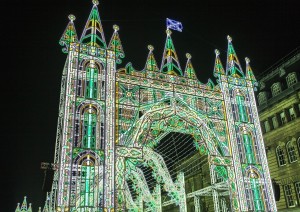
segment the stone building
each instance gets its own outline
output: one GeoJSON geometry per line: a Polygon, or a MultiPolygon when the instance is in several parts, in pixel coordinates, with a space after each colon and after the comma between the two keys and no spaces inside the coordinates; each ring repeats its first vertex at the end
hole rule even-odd
{"type": "Polygon", "coordinates": [[[257,93],[257,100],[258,108],[263,134],[270,171],[271,177],[274,182],[278,183],[281,193],[277,192],[279,199],[277,202],[277,207],[279,211],[300,211],[300,111],[300,49],[298,48],[292,52],[260,76],[258,76],[259,86],[259,90],[257,93]]]}

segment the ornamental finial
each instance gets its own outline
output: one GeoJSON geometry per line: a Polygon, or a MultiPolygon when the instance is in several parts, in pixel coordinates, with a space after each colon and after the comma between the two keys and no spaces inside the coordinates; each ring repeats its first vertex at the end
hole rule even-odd
{"type": "Polygon", "coordinates": [[[68,17],[71,22],[72,22],[77,18],[72,14],[70,14],[68,17]]]}
{"type": "Polygon", "coordinates": [[[250,59],[247,57],[246,56],[245,60],[248,65],[250,63],[250,59]]]}
{"type": "Polygon", "coordinates": [[[191,54],[187,53],[186,52],[186,57],[187,59],[191,59],[192,58],[191,54]]]}
{"type": "Polygon", "coordinates": [[[173,32],[169,29],[166,30],[167,35],[169,35],[169,37],[172,33],[173,32]]]}
{"type": "Polygon", "coordinates": [[[219,50],[217,49],[215,49],[215,52],[216,56],[219,56],[220,54],[219,50]]]}
{"type": "Polygon", "coordinates": [[[99,1],[97,0],[92,0],[92,1],[94,5],[95,6],[99,5],[99,1]]]}
{"type": "Polygon", "coordinates": [[[113,28],[115,32],[119,31],[119,26],[117,25],[113,25],[113,28]]]}
{"type": "Polygon", "coordinates": [[[151,53],[154,49],[155,48],[151,45],[148,45],[148,49],[151,53]]]}
{"type": "Polygon", "coordinates": [[[232,40],[232,39],[228,34],[227,39],[230,43],[232,40]]]}

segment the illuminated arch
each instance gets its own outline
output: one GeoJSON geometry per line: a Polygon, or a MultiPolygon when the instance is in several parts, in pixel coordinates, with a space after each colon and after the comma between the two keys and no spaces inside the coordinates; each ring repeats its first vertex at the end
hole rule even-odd
{"type": "Polygon", "coordinates": [[[237,129],[239,133],[238,133],[237,137],[238,145],[240,156],[242,163],[258,164],[262,161],[261,160],[259,152],[258,145],[256,142],[254,130],[248,125],[241,123],[237,129]]]}
{"type": "Polygon", "coordinates": [[[261,171],[257,167],[250,165],[245,170],[246,175],[247,177],[245,181],[245,185],[247,202],[248,208],[249,210],[258,211],[264,211],[264,207],[265,209],[267,204],[265,200],[267,199],[265,195],[264,188],[263,175],[261,171]]]}
{"type": "Polygon", "coordinates": [[[104,70],[102,62],[96,59],[91,60],[87,59],[83,59],[80,63],[78,72],[77,87],[77,95],[83,97],[94,99],[100,98],[99,99],[103,98],[104,82],[104,70]]]}
{"type": "Polygon", "coordinates": [[[73,201],[76,206],[80,212],[84,212],[88,209],[86,208],[98,206],[101,202],[102,193],[103,187],[102,188],[103,178],[103,158],[97,153],[91,150],[87,150],[83,151],[78,150],[79,152],[74,151],[74,154],[77,154],[73,162],[73,166],[77,167],[76,171],[73,175],[71,193],[75,192],[80,195],[74,195],[74,200],[73,201]]]}
{"type": "Polygon", "coordinates": [[[126,137],[125,135],[123,141],[126,146],[130,146],[139,147],[143,146],[145,141],[143,140],[145,132],[148,133],[151,127],[151,123],[160,120],[167,120],[172,117],[177,116],[181,118],[188,126],[195,126],[200,129],[201,135],[206,143],[209,153],[215,155],[223,155],[218,149],[218,142],[219,140],[217,135],[215,135],[213,131],[207,126],[208,118],[192,109],[179,103],[174,99],[170,99],[170,104],[160,103],[162,102],[156,104],[143,115],[133,126],[128,132],[130,132],[130,136],[126,137]]]}
{"type": "Polygon", "coordinates": [[[233,111],[234,113],[234,117],[236,121],[244,122],[248,122],[248,121],[252,122],[252,117],[249,115],[251,114],[249,110],[250,110],[249,104],[247,103],[249,97],[247,96],[247,92],[240,88],[236,88],[231,90],[231,93],[233,101],[233,107],[235,107],[233,111]]]}
{"type": "Polygon", "coordinates": [[[92,101],[85,100],[80,103],[76,109],[75,128],[74,144],[76,147],[80,147],[83,145],[83,141],[84,137],[86,134],[85,129],[85,125],[87,128],[87,124],[85,119],[88,119],[87,115],[90,114],[88,113],[93,114],[90,118],[95,120],[92,120],[94,125],[91,130],[94,130],[93,134],[95,140],[95,144],[93,148],[99,148],[103,149],[104,120],[103,116],[104,116],[102,108],[102,105],[95,101],[90,100],[92,101]]]}

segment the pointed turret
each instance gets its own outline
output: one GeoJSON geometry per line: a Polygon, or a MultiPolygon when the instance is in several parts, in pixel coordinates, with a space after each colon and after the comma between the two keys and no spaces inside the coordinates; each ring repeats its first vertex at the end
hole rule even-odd
{"type": "Polygon", "coordinates": [[[45,203],[45,204],[43,208],[42,212],[49,212],[49,210],[48,205],[46,200],[45,203]]]}
{"type": "Polygon", "coordinates": [[[225,75],[225,72],[219,56],[220,54],[219,50],[216,49],[215,51],[216,57],[215,62],[214,69],[213,73],[215,77],[218,77],[220,75],[225,75]]]}
{"type": "Polygon", "coordinates": [[[74,42],[78,42],[78,39],[76,31],[74,24],[74,20],[77,18],[73,15],[71,14],[67,17],[69,18],[69,22],[62,36],[59,41],[59,43],[61,46],[65,46],[65,48],[63,48],[63,52],[66,53],[67,53],[69,46],[70,43],[74,42]]]}
{"type": "Polygon", "coordinates": [[[20,212],[21,211],[20,208],[20,203],[18,203],[16,208],[15,212],[20,212]]]}
{"type": "Polygon", "coordinates": [[[28,212],[32,212],[32,205],[33,204],[29,203],[29,207],[27,211],[28,212]]]}
{"type": "Polygon", "coordinates": [[[20,211],[27,211],[27,197],[25,196],[22,204],[21,207],[20,211]]]}
{"type": "Polygon", "coordinates": [[[167,36],[164,50],[161,67],[161,71],[162,73],[166,73],[172,75],[176,75],[183,76],[182,71],[180,67],[179,61],[174,47],[173,42],[171,38],[171,31],[168,29],[166,30],[167,36]]]}
{"type": "Polygon", "coordinates": [[[146,62],[144,70],[147,71],[159,71],[159,69],[157,65],[157,63],[154,56],[153,52],[154,48],[152,45],[148,45],[149,52],[146,62]]]}
{"type": "Polygon", "coordinates": [[[116,25],[113,26],[114,32],[110,41],[109,46],[108,44],[108,49],[114,51],[117,59],[117,63],[119,64],[121,63],[121,59],[119,58],[124,58],[125,55],[123,49],[120,38],[118,33],[119,27],[116,25]]]}
{"type": "Polygon", "coordinates": [[[49,212],[49,205],[48,207],[50,197],[49,196],[49,192],[47,192],[45,203],[43,208],[42,212],[49,212]]]}
{"type": "Polygon", "coordinates": [[[206,84],[207,89],[214,89],[214,85],[215,86],[212,80],[210,79],[208,79],[208,82],[206,84]]]}
{"type": "Polygon", "coordinates": [[[185,69],[184,76],[191,79],[197,79],[195,72],[195,71],[191,62],[191,60],[192,56],[188,53],[186,54],[187,60],[187,61],[185,69]]]}
{"type": "Polygon", "coordinates": [[[89,46],[92,46],[102,48],[106,48],[106,44],[104,34],[103,29],[100,18],[97,5],[99,4],[98,0],[93,0],[93,7],[91,11],[80,40],[81,43],[86,44],[89,46]]]}
{"type": "Polygon", "coordinates": [[[228,41],[227,58],[226,74],[229,75],[236,77],[244,77],[244,73],[243,72],[240,64],[234,49],[232,43],[232,38],[229,36],[227,36],[228,41]]]}
{"type": "Polygon", "coordinates": [[[246,57],[245,59],[246,63],[246,79],[250,80],[251,82],[252,80],[253,85],[256,85],[257,83],[257,81],[253,73],[252,69],[250,65],[250,59],[246,57]]]}

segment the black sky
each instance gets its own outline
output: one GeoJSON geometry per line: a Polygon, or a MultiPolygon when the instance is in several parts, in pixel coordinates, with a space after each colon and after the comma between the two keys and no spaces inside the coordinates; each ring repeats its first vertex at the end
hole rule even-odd
{"type": "MultiPolygon", "coordinates": [[[[2,1],[1,34],[2,70],[2,112],[4,116],[1,135],[2,157],[1,182],[8,189],[1,189],[2,202],[1,211],[13,211],[17,203],[23,200],[23,196],[28,195],[28,201],[33,203],[34,211],[43,204],[45,195],[42,190],[43,173],[40,169],[40,162],[45,161],[53,161],[61,75],[66,55],[62,53],[58,42],[68,22],[67,16],[71,13],[77,17],[75,24],[79,37],[92,7],[91,0],[80,0],[20,1],[2,1]]],[[[173,31],[172,37],[181,63],[181,68],[185,67],[185,53],[189,52],[193,55],[192,62],[200,80],[205,83],[212,74],[214,62],[214,49],[219,48],[225,66],[227,43],[226,35],[231,35],[235,49],[242,64],[244,66],[244,57],[250,57],[253,71],[258,75],[300,45],[300,21],[299,8],[296,1],[232,1],[190,0],[175,1],[157,0],[132,0],[128,1],[102,0],[99,6],[100,13],[107,43],[113,31],[112,26],[116,23],[120,28],[119,32],[126,56],[123,66],[130,61],[137,70],[141,70],[144,66],[148,52],[147,45],[152,44],[155,48],[154,53],[157,61],[160,65],[166,34],[165,18],[169,18],[181,21],[183,25],[183,33],[173,31]]]]}

